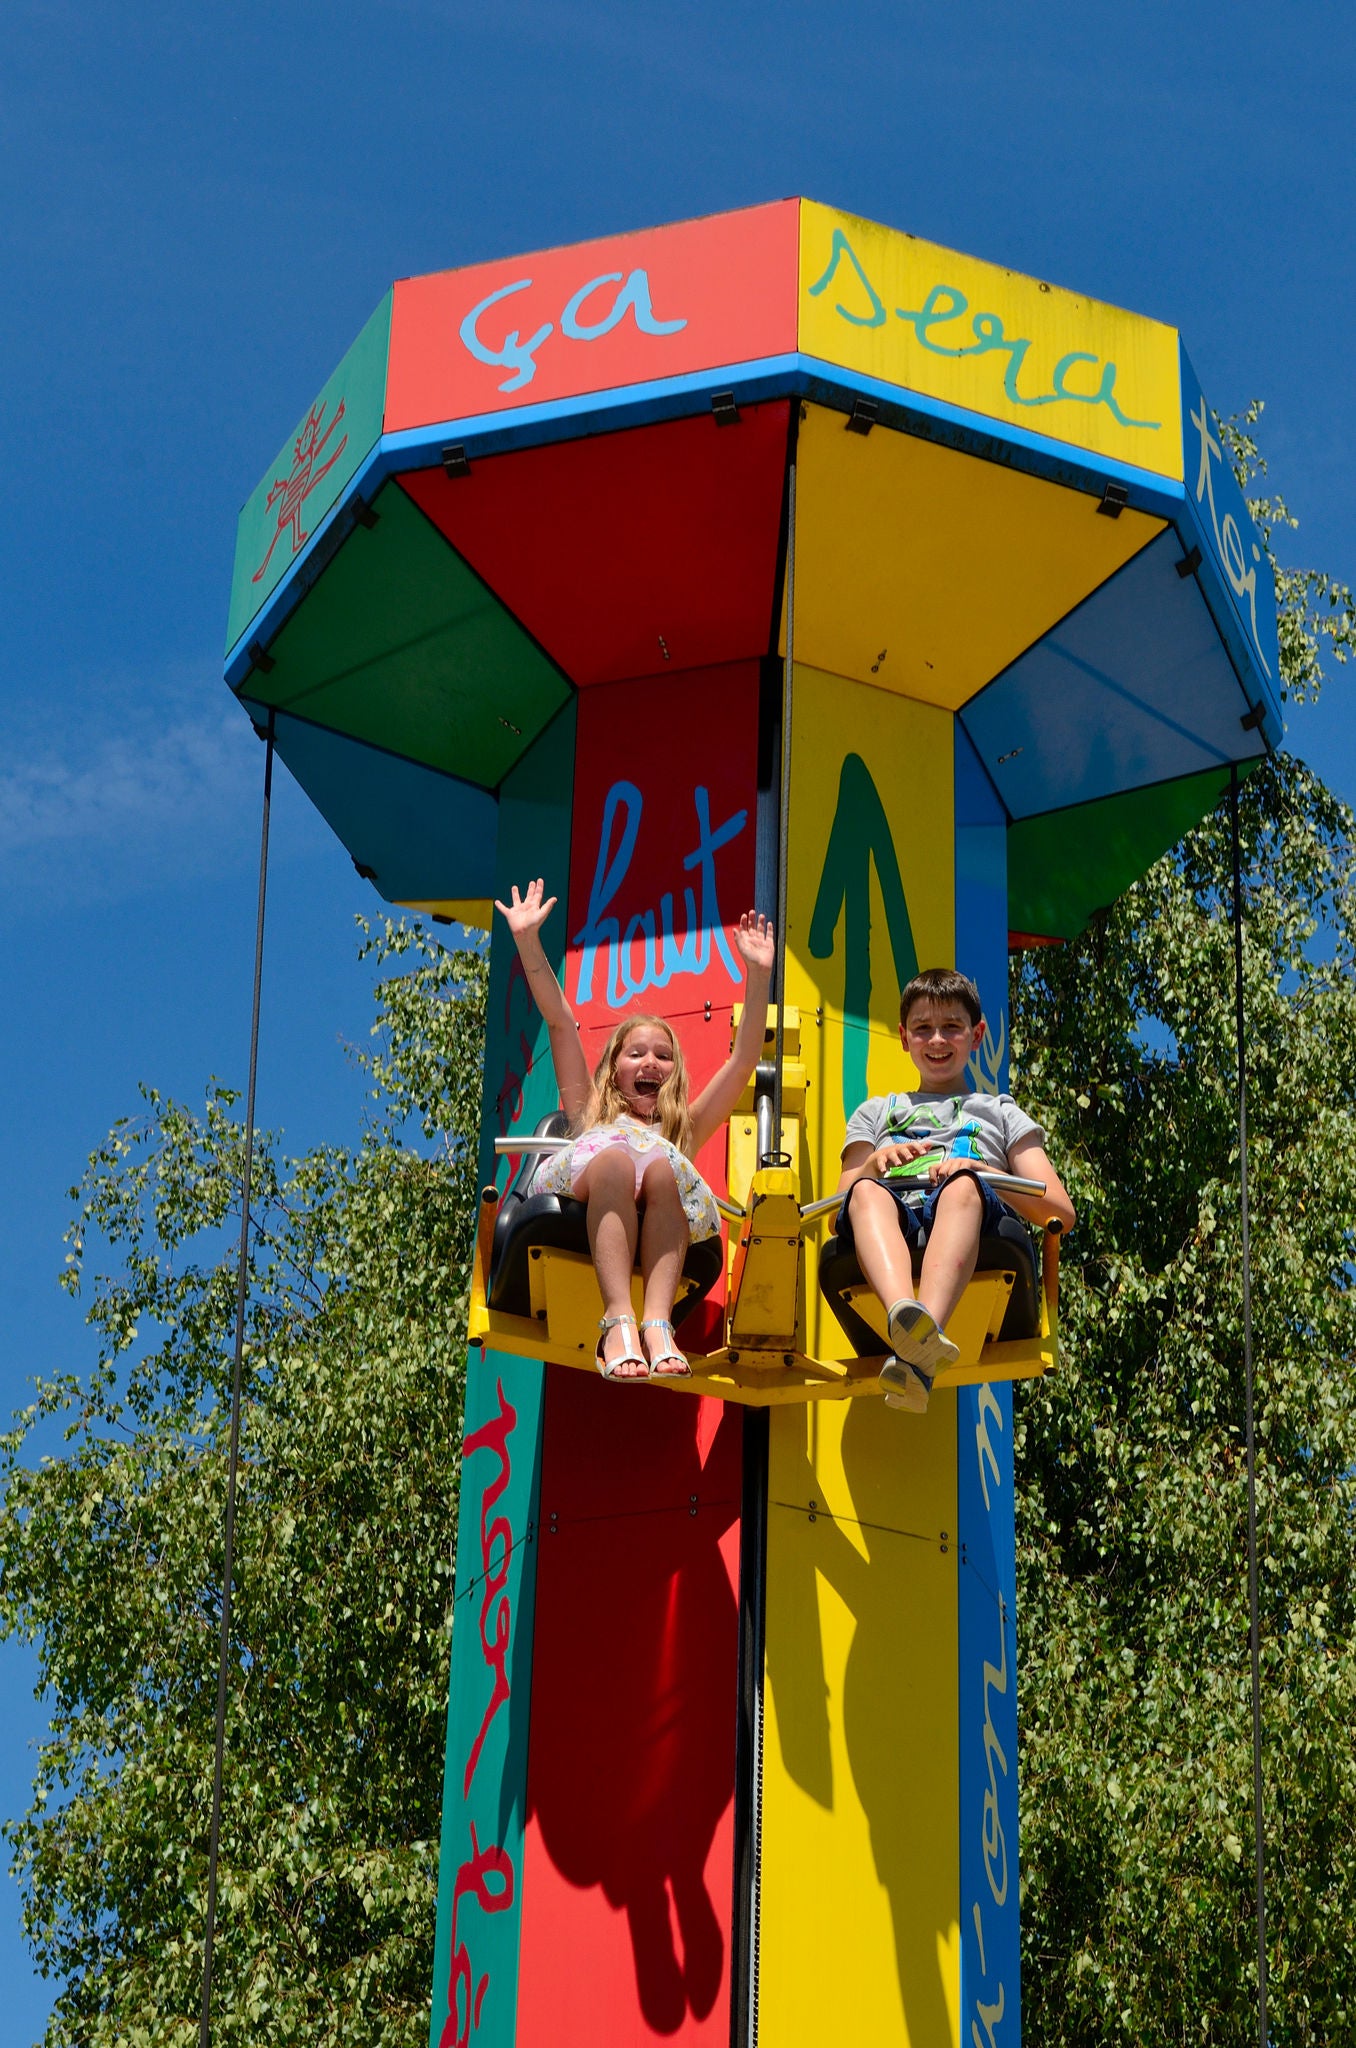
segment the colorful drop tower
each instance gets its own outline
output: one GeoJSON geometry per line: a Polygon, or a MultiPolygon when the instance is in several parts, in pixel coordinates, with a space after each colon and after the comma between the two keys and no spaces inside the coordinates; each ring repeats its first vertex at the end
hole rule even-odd
{"type": "MultiPolygon", "coordinates": [[[[395,284],[242,512],[226,677],[384,899],[488,926],[488,899],[540,872],[562,901],[546,934],[591,1047],[629,1007],[671,1017],[699,1081],[725,1055],[739,989],[728,932],[750,902],[775,912],[786,941],[785,1125],[793,1209],[833,1190],[844,1118],[862,1096],[909,1084],[896,1032],[896,991],[917,965],[956,962],[979,981],[990,1026],[975,1083],[1006,1085],[1008,948],[1068,938],[1148,867],[1281,732],[1271,578],[1192,369],[1173,329],[804,200],[792,201],[395,284]]],[[[1016,1366],[982,1316],[959,1372],[922,1418],[887,1412],[814,1284],[825,1219],[805,1230],[782,1357],[738,1358],[720,1280],[682,1326],[700,1369],[691,1391],[607,1386],[591,1373],[582,1281],[501,1346],[483,1301],[468,1370],[432,2048],[638,2048],[638,2044],[1011,2048],[1020,2038],[1011,1375],[1055,1362],[1054,1331],[1016,1366]]],[[[545,1041],[504,933],[492,942],[482,1173],[502,1193],[516,1164],[493,1149],[556,1107],[545,1041]]],[[[749,1199],[751,1107],[700,1162],[736,1210],[749,1199]]]]}

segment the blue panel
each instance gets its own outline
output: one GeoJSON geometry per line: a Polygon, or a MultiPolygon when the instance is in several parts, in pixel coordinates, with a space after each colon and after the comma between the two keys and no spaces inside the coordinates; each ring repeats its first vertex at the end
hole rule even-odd
{"type": "Polygon", "coordinates": [[[954,742],[955,866],[955,966],[977,983],[988,1028],[986,1038],[971,1063],[978,1086],[1004,1088],[1007,1058],[1007,816],[968,736],[957,723],[954,742]]]}
{"type": "MultiPolygon", "coordinates": [[[[280,712],[276,724],[277,752],[359,866],[373,871],[376,890],[389,902],[487,899],[494,894],[498,806],[495,796],[471,785],[280,712]]],[[[268,713],[256,706],[252,714],[261,725],[268,713]]]]}
{"type": "Polygon", "coordinates": [[[1022,818],[1255,757],[1263,749],[1260,737],[1240,724],[1249,705],[1196,580],[1176,573],[1184,550],[1170,527],[965,706],[960,718],[1011,817],[1022,818]]]}
{"type": "Polygon", "coordinates": [[[960,1831],[961,2037],[967,2048],[1001,2048],[1020,2042],[1018,1789],[1015,1563],[1011,1383],[960,1388],[957,1392],[958,1523],[961,1537],[958,1600],[960,1831]]]}
{"type": "MultiPolygon", "coordinates": [[[[1020,2041],[1019,1920],[1014,1512],[1011,1385],[983,1386],[957,1390],[957,1506],[961,1561],[957,1589],[958,1639],[961,2042],[968,2048],[998,2048],[1020,2041]]],[[[1007,834],[1004,810],[971,744],[958,728],[955,752],[956,888],[956,965],[977,982],[985,1007],[986,1035],[971,1067],[976,1086],[992,1091],[1007,1088],[1007,834]]]]}
{"type": "Polygon", "coordinates": [[[1279,737],[1280,703],[1279,665],[1274,578],[1243,496],[1219,440],[1198,380],[1185,351],[1181,349],[1182,422],[1186,503],[1193,513],[1199,544],[1214,573],[1211,581],[1222,592],[1238,629],[1255,685],[1250,695],[1273,711],[1279,737]]]}

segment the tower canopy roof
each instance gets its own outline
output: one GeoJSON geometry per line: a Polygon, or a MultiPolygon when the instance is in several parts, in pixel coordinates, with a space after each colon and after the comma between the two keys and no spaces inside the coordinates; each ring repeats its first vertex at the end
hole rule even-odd
{"type": "Polygon", "coordinates": [[[1038,936],[1068,936],[1209,808],[1233,763],[1248,764],[1281,735],[1275,604],[1269,569],[1190,363],[1173,328],[806,200],[793,200],[396,283],[248,499],[240,517],[228,634],[227,679],[258,722],[275,713],[278,749],[379,891],[391,901],[449,904],[490,893],[498,785],[574,690],[623,679],[667,678],[671,705],[689,672],[783,648],[788,459],[797,461],[794,648],[797,662],[954,710],[977,749],[1009,817],[1011,923],[1038,936]]]}

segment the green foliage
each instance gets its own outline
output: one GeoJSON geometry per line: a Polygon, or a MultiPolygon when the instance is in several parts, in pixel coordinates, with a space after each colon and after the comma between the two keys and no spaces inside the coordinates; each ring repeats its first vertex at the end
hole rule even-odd
{"type": "MultiPolygon", "coordinates": [[[[1248,495],[1248,508],[1259,530],[1275,578],[1282,685],[1287,701],[1298,704],[1315,701],[1321,688],[1325,653],[1344,663],[1356,649],[1356,601],[1350,586],[1319,570],[1290,568],[1281,564],[1274,546],[1275,533],[1297,531],[1299,522],[1279,494],[1248,495]]],[[[1255,399],[1240,418],[1216,422],[1239,484],[1245,493],[1268,474],[1268,466],[1251,431],[1264,411],[1264,402],[1255,399]]]]}
{"type": "MultiPolygon", "coordinates": [[[[1064,1260],[1061,1372],[1017,1394],[1025,2038],[1052,2048],[1237,2044],[1254,2036],[1256,1997],[1239,1204],[1228,817],[1222,808],[1073,945],[1026,956],[1014,979],[1012,1046],[1022,1099],[1044,1120],[1081,1217],[1064,1260]]],[[[363,948],[382,970],[365,1139],[289,1162],[257,1151],[213,2031],[217,2042],[422,2044],[430,1985],[465,1323],[484,1023],[485,962],[389,925],[363,948]]],[[[115,1127],[76,1191],[67,1278],[99,1340],[91,1373],[48,1380],[0,1447],[0,1630],[36,1642],[53,1715],[29,1815],[7,1828],[38,1960],[62,1983],[48,2048],[184,2048],[196,2039],[216,1679],[226,1447],[243,1138],[232,1093],[216,1088],[198,1114],[148,1091],[143,1116],[115,1127]],[[61,1421],[67,1449],[30,1467],[31,1440],[61,1421]],[[112,1275],[87,1272],[87,1240],[113,1255],[112,1275]]],[[[1242,787],[1271,2009],[1276,2048],[1356,2036],[1356,1204],[1356,823],[1311,774],[1283,755],[1257,769],[1242,787]]],[[[1356,646],[1356,605],[1347,586],[1274,558],[1286,695],[1301,704],[1356,646]]],[[[1220,428],[1245,490],[1263,475],[1254,408],[1220,428]]],[[[1267,543],[1296,524],[1281,499],[1252,499],[1267,543]]]]}
{"type": "MultiPolygon", "coordinates": [[[[1047,1385],[1019,1390],[1017,1433],[1025,2039],[1040,2044],[1233,2044],[1255,2038],[1257,1983],[1246,1530],[1242,1276],[1228,803],[1071,946],[1025,956],[1013,982],[1013,1057],[1022,1098],[1045,1123],[1080,1216],[1062,1266],[1062,1369],[1047,1385]]],[[[1281,2048],[1356,2037],[1356,1338],[1356,1203],[1356,820],[1303,766],[1281,754],[1242,785],[1246,1020],[1271,2038],[1281,2048]]],[[[1352,594],[1326,577],[1283,577],[1283,657],[1291,699],[1312,696],[1324,647],[1342,657],[1354,643],[1352,594]]],[[[1293,524],[1276,500],[1263,516],[1293,524]]]]}
{"type": "MultiPolygon", "coordinates": [[[[484,1020],[485,962],[390,924],[363,949],[383,971],[374,1046],[357,1054],[372,1080],[363,1142],[281,1161],[266,1138],[256,1144],[214,2003],[215,2042],[422,2043],[431,1968],[465,1326],[484,1020]]],[[[0,1629],[37,1643],[52,1716],[29,1814],[6,1829],[24,1889],[26,1928],[42,1967],[64,1983],[46,2040],[85,2048],[196,2043],[217,1678],[223,1526],[243,1150],[236,1095],[216,1086],[198,1113],[146,1090],[143,1115],[116,1126],[73,1193],[66,1286],[86,1298],[99,1353],[91,1374],[47,1380],[3,1444],[4,1511],[0,1516],[0,1629]],[[26,1466],[28,1437],[51,1417],[64,1423],[65,1451],[26,1466]],[[92,1273],[93,1245],[113,1255],[113,1274],[92,1273]]]]}

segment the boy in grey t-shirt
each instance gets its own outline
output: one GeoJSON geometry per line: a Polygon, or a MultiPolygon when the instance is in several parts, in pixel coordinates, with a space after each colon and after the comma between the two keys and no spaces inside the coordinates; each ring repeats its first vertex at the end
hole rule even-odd
{"type": "Polygon", "coordinates": [[[921,1089],[868,1100],[855,1111],[846,1128],[839,1191],[845,1197],[835,1225],[840,1242],[854,1245],[864,1277],[885,1306],[893,1352],[881,1373],[891,1405],[923,1411],[938,1368],[959,1355],[944,1329],[973,1274],[982,1230],[1007,1208],[1034,1222],[1057,1221],[1065,1232],[1074,1226],[1073,1208],[1044,1151],[1044,1131],[1007,1096],[973,1092],[966,1069],[985,1032],[978,992],[971,980],[953,970],[932,968],[919,973],[900,995],[901,1042],[919,1070],[921,1089]],[[983,1165],[1047,1183],[1044,1196],[1009,1193],[1001,1200],[975,1170],[983,1165]],[[917,1298],[914,1293],[911,1248],[920,1241],[924,1248],[917,1298]],[[914,1177],[891,1176],[919,1161],[914,1177]]]}

